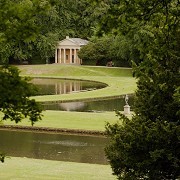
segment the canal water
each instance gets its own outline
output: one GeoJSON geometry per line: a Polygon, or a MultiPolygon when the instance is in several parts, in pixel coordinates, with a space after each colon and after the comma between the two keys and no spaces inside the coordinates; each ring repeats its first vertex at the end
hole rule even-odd
{"type": "Polygon", "coordinates": [[[38,90],[37,95],[51,95],[66,94],[79,92],[86,91],[90,91],[103,88],[107,86],[106,84],[98,82],[87,81],[83,80],[75,80],[61,79],[43,78],[33,78],[31,82],[37,86],[38,90]]]}
{"type": "MultiPolygon", "coordinates": [[[[44,109],[47,110],[53,110],[68,111],[87,112],[96,112],[111,111],[120,110],[118,111],[123,111],[125,103],[123,95],[122,97],[108,99],[98,100],[83,101],[71,102],[50,102],[43,102],[42,104],[44,109]]],[[[133,110],[133,96],[130,96],[128,102],[131,107],[131,110],[133,110]]]]}
{"type": "MultiPolygon", "coordinates": [[[[38,89],[37,95],[44,95],[63,94],[74,93],[76,92],[89,91],[103,88],[107,86],[107,85],[98,82],[84,81],[73,80],[61,79],[34,78],[31,82],[37,86],[39,90],[38,89]]],[[[95,100],[84,101],[70,102],[57,102],[59,101],[53,102],[44,102],[42,103],[43,107],[43,109],[48,110],[72,111],[85,112],[92,112],[111,111],[118,110],[123,111],[124,106],[125,104],[123,95],[122,97],[118,97],[109,99],[95,100]]],[[[131,111],[133,108],[133,96],[129,97],[129,104],[131,107],[131,111]]]]}
{"type": "Polygon", "coordinates": [[[65,161],[78,162],[85,163],[102,164],[106,164],[108,163],[105,156],[104,149],[105,145],[108,143],[108,139],[104,137],[87,136],[71,135],[53,134],[29,132],[13,131],[0,130],[0,152],[6,152],[7,156],[24,157],[39,159],[43,159],[65,161]]]}
{"type": "MultiPolygon", "coordinates": [[[[106,164],[108,163],[105,156],[104,149],[107,143],[108,143],[108,139],[104,137],[69,135],[55,134],[16,131],[0,130],[0,152],[6,152],[7,156],[28,157],[28,158],[43,159],[55,160],[77,162],[85,163],[102,164],[106,164]]],[[[37,78],[32,81],[39,89],[38,95],[53,94],[75,93],[76,92],[93,90],[103,88],[107,86],[101,83],[80,81],[73,80],[47,79],[43,79],[37,78]]],[[[123,110],[124,103],[124,97],[120,97],[122,98],[117,98],[105,100],[91,101],[69,102],[65,103],[57,102],[45,102],[43,105],[44,109],[49,110],[77,111],[98,112],[106,111],[123,110]]],[[[129,103],[132,109],[133,98],[131,96],[129,99],[129,103]]]]}

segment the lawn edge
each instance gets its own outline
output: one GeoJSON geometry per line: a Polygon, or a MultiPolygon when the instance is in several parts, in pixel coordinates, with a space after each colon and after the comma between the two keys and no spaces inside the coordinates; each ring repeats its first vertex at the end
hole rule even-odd
{"type": "Polygon", "coordinates": [[[57,128],[43,127],[26,126],[16,125],[0,125],[0,130],[6,130],[23,131],[35,132],[42,133],[55,133],[60,134],[77,135],[81,135],[85,136],[83,135],[90,136],[105,136],[105,132],[104,131],[92,130],[76,129],[57,128]]]}

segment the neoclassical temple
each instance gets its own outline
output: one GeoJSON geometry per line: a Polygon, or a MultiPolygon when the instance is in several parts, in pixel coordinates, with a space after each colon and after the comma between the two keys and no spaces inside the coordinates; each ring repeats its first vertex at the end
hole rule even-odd
{"type": "Polygon", "coordinates": [[[79,38],[69,38],[69,36],[66,36],[66,39],[63,40],[59,42],[55,52],[55,63],[64,64],[82,64],[82,60],[78,57],[78,52],[82,46],[86,45],[88,42],[89,41],[79,38]]]}

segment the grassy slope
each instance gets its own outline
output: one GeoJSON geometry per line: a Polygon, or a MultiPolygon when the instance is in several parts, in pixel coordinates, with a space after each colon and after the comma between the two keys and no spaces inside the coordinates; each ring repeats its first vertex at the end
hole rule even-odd
{"type": "Polygon", "coordinates": [[[132,76],[132,70],[127,68],[115,68],[101,67],[83,66],[61,65],[57,65],[51,64],[53,65],[43,65],[23,66],[19,66],[22,75],[34,76],[39,77],[70,78],[77,79],[90,80],[102,82],[108,84],[108,87],[98,90],[71,94],[55,95],[33,97],[38,101],[47,101],[68,100],[72,100],[83,99],[94,98],[103,97],[116,96],[129,93],[133,93],[134,92],[136,88],[136,84],[135,80],[132,76]]]}
{"type": "MultiPolygon", "coordinates": [[[[34,76],[43,77],[57,77],[66,78],[85,79],[98,81],[106,83],[109,85],[107,88],[102,89],[88,92],[84,92],[73,94],[69,94],[50,96],[40,96],[35,99],[40,101],[51,100],[49,101],[58,100],[70,100],[86,98],[94,98],[108,96],[114,96],[134,92],[136,87],[134,78],[132,78],[132,70],[127,68],[113,68],[101,67],[81,66],[59,65],[33,65],[31,66],[18,66],[20,70],[22,75],[34,76]]],[[[96,130],[104,130],[105,122],[113,123],[118,120],[114,112],[95,113],[75,112],[51,111],[45,111],[42,121],[36,123],[35,126],[45,127],[66,128],[73,129],[96,130]]],[[[30,123],[26,121],[21,121],[23,122],[17,125],[30,125],[30,123]]],[[[14,122],[7,121],[3,124],[14,124],[14,122]]]]}
{"type": "Polygon", "coordinates": [[[22,158],[13,157],[10,159],[6,159],[5,163],[1,164],[0,165],[0,179],[6,180],[13,179],[42,180],[40,179],[45,180],[43,179],[50,180],[102,180],[110,180],[117,179],[112,175],[112,171],[109,165],[105,165],[89,164],[82,163],[66,162],[58,161],[40,160],[36,159],[22,158]]]}

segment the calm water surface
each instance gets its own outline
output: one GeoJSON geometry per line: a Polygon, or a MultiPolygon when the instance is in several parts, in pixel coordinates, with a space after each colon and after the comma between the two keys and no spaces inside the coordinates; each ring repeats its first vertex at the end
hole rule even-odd
{"type": "Polygon", "coordinates": [[[84,163],[103,164],[107,164],[107,162],[104,151],[104,147],[108,142],[107,138],[102,137],[86,136],[67,135],[55,134],[38,133],[30,132],[8,131],[4,130],[0,130],[0,148],[1,152],[6,152],[8,156],[25,157],[33,158],[38,159],[44,159],[64,161],[79,162],[84,163]]]}
{"type": "MultiPolygon", "coordinates": [[[[12,131],[0,130],[0,148],[1,152],[6,152],[8,156],[26,157],[38,159],[44,159],[66,161],[78,162],[87,163],[107,164],[108,163],[105,156],[104,148],[108,142],[108,139],[103,137],[83,136],[70,135],[50,134],[42,133],[26,132],[12,131]]],[[[106,86],[101,83],[96,83],[81,81],[71,80],[53,79],[49,79],[35,78],[32,82],[38,86],[39,90],[38,95],[55,94],[75,93],[76,92],[93,90],[103,88],[106,86]]],[[[66,103],[54,102],[45,102],[43,105],[44,109],[51,110],[76,111],[85,111],[89,112],[123,110],[123,106],[125,105],[124,98],[125,97],[113,99],[83,102],[70,102],[66,103]]],[[[133,99],[131,96],[129,99],[129,104],[132,108],[133,99]]]]}
{"type": "MultiPolygon", "coordinates": [[[[64,79],[38,78],[34,78],[32,81],[33,85],[34,84],[38,87],[39,91],[38,91],[37,95],[43,95],[62,94],[75,93],[85,91],[89,91],[99,89],[106,87],[106,85],[102,83],[88,81],[68,80],[64,79]]],[[[96,101],[96,100],[85,101],[71,102],[43,102],[42,104],[44,109],[46,110],[50,110],[71,111],[88,112],[111,111],[118,110],[123,111],[125,103],[124,101],[124,97],[120,97],[122,98],[116,98],[96,101]]],[[[133,110],[133,96],[129,97],[129,105],[131,106],[131,110],[133,110]]]]}
{"type": "MultiPolygon", "coordinates": [[[[103,100],[94,101],[94,100],[87,101],[69,102],[63,102],[65,103],[59,102],[43,102],[43,108],[46,110],[53,110],[70,111],[87,112],[97,112],[108,111],[112,111],[117,110],[122,111],[124,110],[125,100],[124,102],[124,97],[120,97],[120,98],[109,99],[103,100]]],[[[131,107],[131,110],[133,110],[133,96],[129,96],[129,100],[128,102],[131,107]]]]}
{"type": "Polygon", "coordinates": [[[44,78],[34,78],[31,82],[37,86],[38,88],[37,96],[38,95],[50,95],[65,94],[74,93],[84,91],[89,91],[103,88],[107,86],[108,85],[102,84],[104,83],[96,82],[75,80],[60,79],[44,78]]]}

